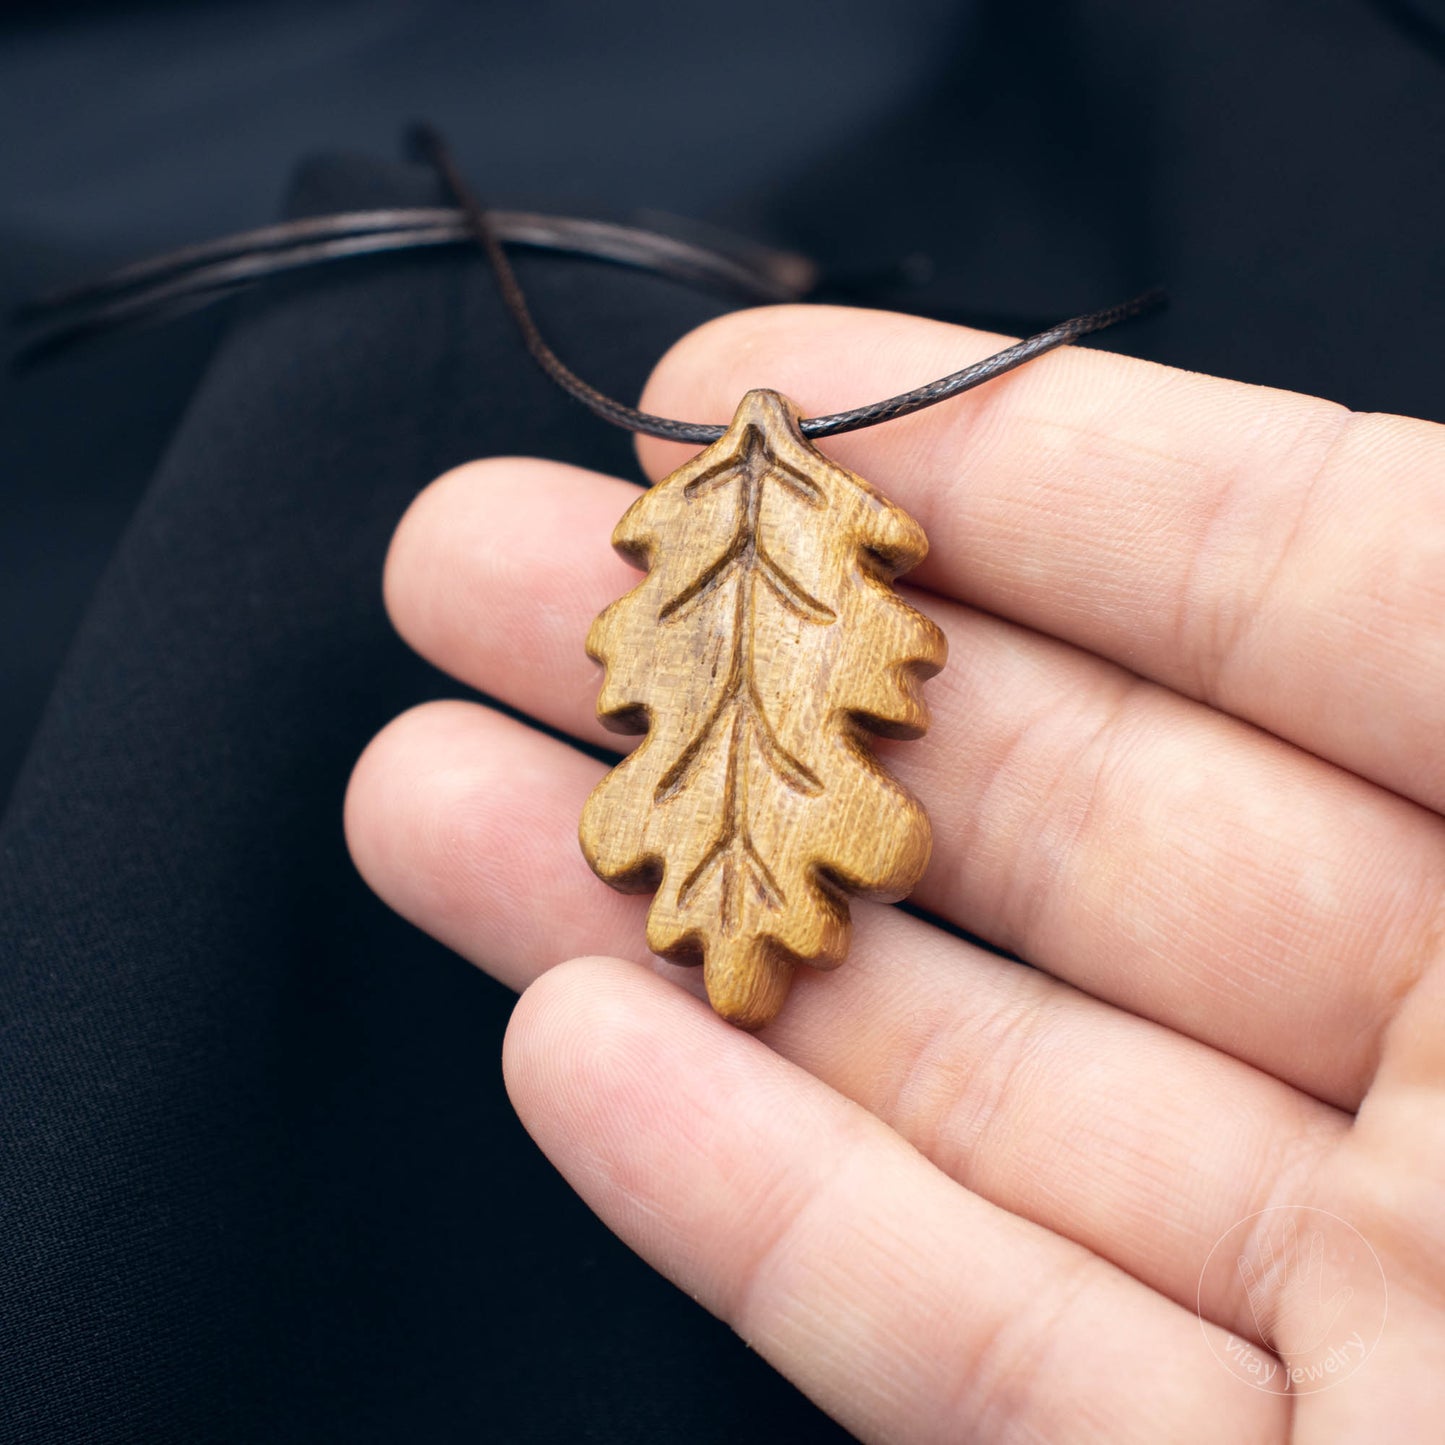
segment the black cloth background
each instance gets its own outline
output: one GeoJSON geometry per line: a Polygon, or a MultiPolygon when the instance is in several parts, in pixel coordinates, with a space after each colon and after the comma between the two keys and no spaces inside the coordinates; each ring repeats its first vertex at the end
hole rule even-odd
{"type": "MultiPolygon", "coordinates": [[[[452,253],[361,265],[289,283],[181,331],[109,340],[65,368],[14,382],[7,395],[5,554],[55,590],[6,593],[8,627],[40,631],[91,583],[81,553],[109,553],[0,824],[0,1439],[18,1441],[833,1440],[842,1434],[718,1324],[628,1254],[573,1198],[513,1120],[497,1063],[511,996],[388,914],[353,875],[340,834],[340,801],[351,763],[378,726],[413,701],[458,691],[407,653],[384,621],[378,579],[389,532],[419,485],[477,454],[531,452],[635,476],[628,439],[597,424],[529,367],[477,259],[452,253]],[[71,526],[77,496],[112,522],[71,526]]],[[[950,47],[806,157],[769,142],[714,155],[704,115],[668,119],[677,164],[718,169],[658,198],[811,251],[860,298],[946,316],[1055,318],[1165,281],[1173,311],[1105,343],[1181,364],[1333,396],[1350,404],[1444,417],[1440,251],[1445,95],[1437,9],[1329,1],[1167,8],[1126,2],[1020,7],[917,7],[889,23],[934,26],[950,47]],[[897,261],[926,255],[929,279],[904,282],[897,261]]],[[[660,279],[576,261],[525,257],[519,264],[545,329],[586,378],[631,397],[666,344],[723,305],[660,279]]],[[[433,200],[430,177],[384,159],[303,165],[288,210],[433,200]]],[[[748,84],[758,41],[650,60],[748,84]]],[[[488,187],[496,203],[576,203],[574,176],[488,187]]],[[[477,165],[464,88],[431,70],[445,123],[477,165]]],[[[591,186],[636,206],[623,157],[591,186]]],[[[450,7],[422,8],[476,41],[497,37],[450,7]]],[[[876,6],[828,8],[831,24],[883,25],[876,6]]],[[[6,696],[12,727],[33,727],[26,692],[6,696]]],[[[669,188],[661,152],[643,166],[654,190],[669,188]]]]}

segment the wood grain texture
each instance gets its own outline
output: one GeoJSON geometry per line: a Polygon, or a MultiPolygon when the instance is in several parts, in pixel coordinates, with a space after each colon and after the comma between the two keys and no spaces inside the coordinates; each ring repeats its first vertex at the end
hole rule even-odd
{"type": "Polygon", "coordinates": [[[583,852],[599,876],[622,891],[656,891],[646,929],[649,948],[674,962],[703,963],[708,996],[718,1013],[743,1027],[758,1028],[776,1015],[798,962],[828,968],[842,961],[850,939],[849,894],[894,901],[912,889],[927,864],[932,839],[924,809],[874,758],[866,734],[915,739],[928,728],[919,683],[942,668],[947,650],[940,630],[892,591],[893,578],[922,560],[928,546],[920,525],[858,477],[827,459],[798,433],[796,408],[776,392],[756,389],[745,396],[726,435],[636,500],[615,529],[613,545],[648,576],[595,619],[586,650],[607,669],[597,708],[604,726],[647,736],[593,791],[581,818],[583,852]]]}

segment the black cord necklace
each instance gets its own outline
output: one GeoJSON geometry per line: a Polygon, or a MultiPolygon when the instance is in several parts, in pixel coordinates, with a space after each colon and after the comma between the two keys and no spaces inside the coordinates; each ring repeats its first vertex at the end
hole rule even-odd
{"type": "MultiPolygon", "coordinates": [[[[434,127],[416,126],[408,139],[415,154],[436,168],[493,268],[504,303],[516,323],[530,355],[555,383],[607,422],[632,431],[674,441],[701,444],[716,442],[727,431],[726,425],[688,422],[650,415],[603,394],[572,372],[542,338],[512,267],[487,212],[466,183],[446,143],[434,127]]],[[[798,429],[810,441],[825,438],[906,416],[959,395],[1056,348],[1163,306],[1165,293],[1156,288],[1113,307],[1066,320],[967,367],[902,394],[845,412],[800,420],[798,429]]]]}
{"type": "Polygon", "coordinates": [[[929,722],[919,685],[943,667],[948,649],[941,629],[892,590],[892,580],[921,561],[928,547],[920,525],[878,491],[822,454],[812,442],[913,413],[953,397],[1051,350],[1161,304],[1159,292],[1060,324],[926,386],[851,411],[803,420],[790,401],[770,389],[748,391],[729,425],[686,422],[644,413],[602,393],[572,372],[543,339],[492,223],[437,132],[421,126],[411,136],[414,152],[434,165],[491,264],[504,302],[531,355],[551,379],[601,418],[626,429],[707,448],[633,502],[612,535],[615,549],[647,574],[639,585],[599,614],[585,648],[606,669],[596,709],[603,725],[644,740],[596,786],[582,814],[579,839],[589,864],[604,881],[626,892],[653,892],[646,937],[652,951],[675,962],[702,964],[709,1000],[720,1015],[745,1028],[762,1027],[782,1008],[796,966],[834,967],[848,951],[850,894],[895,901],[913,889],[928,862],[932,836],[924,806],[893,779],[875,758],[867,737],[920,738],[929,722]]]}

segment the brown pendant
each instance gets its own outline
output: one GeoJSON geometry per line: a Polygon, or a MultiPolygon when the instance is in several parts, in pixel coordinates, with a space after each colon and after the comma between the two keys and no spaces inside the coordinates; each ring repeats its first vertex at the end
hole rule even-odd
{"type": "Polygon", "coordinates": [[[797,963],[833,968],[848,951],[850,894],[893,902],[912,890],[928,862],[932,837],[924,808],[874,758],[866,734],[917,739],[929,725],[918,683],[940,671],[947,653],[942,631],[893,592],[891,582],[926,556],[923,528],[860,478],[825,458],[799,431],[797,409],[776,391],[756,390],[745,395],[725,436],[638,498],[613,532],[615,549],[648,574],[638,587],[605,609],[588,632],[587,652],[607,670],[596,708],[605,727],[647,736],[593,791],[581,816],[580,839],[586,859],[601,878],[624,892],[654,891],[646,938],[652,951],[675,962],[703,964],[707,993],[718,1014],[745,1028],[762,1027],[778,1013],[797,963]]]}

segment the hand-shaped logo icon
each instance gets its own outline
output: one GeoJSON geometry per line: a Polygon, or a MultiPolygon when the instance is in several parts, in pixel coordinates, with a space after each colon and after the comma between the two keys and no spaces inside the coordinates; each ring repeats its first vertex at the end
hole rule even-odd
{"type": "Polygon", "coordinates": [[[1330,1387],[1354,1372],[1371,1353],[1384,1327],[1387,1301],[1386,1283],[1377,1255],[1359,1232],[1338,1216],[1306,1206],[1279,1206],[1241,1220],[1214,1244],[1199,1278],[1198,1309],[1207,1342],[1218,1360],[1232,1373],[1253,1387],[1276,1393],[1304,1393],[1330,1387]]]}
{"type": "Polygon", "coordinates": [[[1289,1341],[1290,1353],[1310,1354],[1318,1350],[1355,1294],[1352,1286],[1342,1285],[1325,1299],[1324,1236],[1320,1229],[1311,1227],[1302,1248],[1299,1242],[1296,1218],[1286,1217],[1276,1242],[1268,1228],[1262,1231],[1258,1242],[1259,1266],[1247,1255],[1237,1257],[1237,1270],[1245,1288],[1258,1339],[1277,1344],[1291,1323],[1297,1336],[1289,1341]]]}

